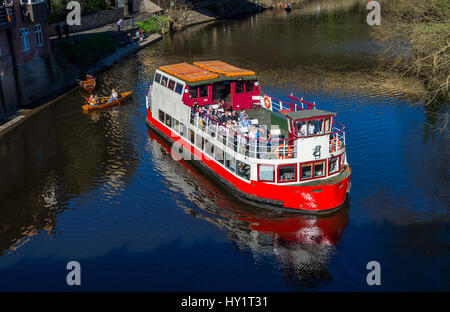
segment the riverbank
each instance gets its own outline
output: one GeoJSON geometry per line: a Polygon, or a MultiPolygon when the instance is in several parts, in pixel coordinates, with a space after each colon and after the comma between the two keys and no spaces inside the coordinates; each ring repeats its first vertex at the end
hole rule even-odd
{"type": "MultiPolygon", "coordinates": [[[[72,92],[78,89],[75,79],[66,83],[63,88],[59,89],[54,95],[52,99],[45,102],[32,108],[23,108],[13,112],[4,118],[3,122],[0,125],[0,137],[12,130],[26,120],[72,92]]],[[[98,74],[121,60],[134,53],[158,41],[163,37],[159,34],[152,34],[143,41],[135,44],[137,45],[129,45],[118,49],[113,53],[105,57],[96,63],[97,64],[85,71],[92,74],[98,74]]]]}

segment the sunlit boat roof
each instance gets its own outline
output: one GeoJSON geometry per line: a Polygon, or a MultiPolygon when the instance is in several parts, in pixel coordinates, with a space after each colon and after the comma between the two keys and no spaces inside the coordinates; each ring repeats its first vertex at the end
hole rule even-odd
{"type": "Polygon", "coordinates": [[[246,76],[256,75],[255,74],[255,72],[244,69],[239,68],[221,61],[203,61],[199,62],[194,62],[193,64],[197,66],[219,74],[223,75],[227,77],[246,76]]]}
{"type": "Polygon", "coordinates": [[[256,79],[255,72],[239,68],[220,61],[203,61],[201,62],[194,62],[194,65],[183,63],[161,66],[160,65],[159,69],[171,75],[191,84],[229,80],[244,79],[244,80],[251,79],[256,79]]]}
{"type": "Polygon", "coordinates": [[[288,113],[285,115],[293,120],[304,119],[306,119],[315,117],[336,116],[336,114],[334,113],[316,109],[307,109],[309,110],[305,110],[293,111],[288,113]]]}

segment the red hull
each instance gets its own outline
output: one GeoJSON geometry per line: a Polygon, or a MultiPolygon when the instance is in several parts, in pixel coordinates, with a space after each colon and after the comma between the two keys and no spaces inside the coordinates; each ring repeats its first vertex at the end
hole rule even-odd
{"type": "Polygon", "coordinates": [[[245,200],[254,203],[278,207],[298,211],[312,213],[326,213],[333,212],[341,207],[345,200],[350,181],[350,173],[333,184],[310,186],[293,186],[270,184],[262,182],[256,181],[245,182],[236,177],[205,154],[196,148],[189,142],[174,133],[164,125],[157,120],[153,118],[151,112],[147,110],[147,120],[148,124],[156,129],[161,134],[170,140],[176,141],[182,145],[184,149],[190,151],[192,155],[203,160],[197,162],[203,167],[210,170],[214,176],[237,192],[240,197],[245,200]]]}

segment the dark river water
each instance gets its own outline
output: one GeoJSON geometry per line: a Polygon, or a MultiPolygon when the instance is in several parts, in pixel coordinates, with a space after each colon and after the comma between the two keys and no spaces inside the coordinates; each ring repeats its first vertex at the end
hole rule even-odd
{"type": "Polygon", "coordinates": [[[125,105],[98,113],[86,114],[81,113],[82,95],[78,89],[28,120],[0,139],[0,290],[32,290],[229,291],[292,291],[307,290],[334,291],[449,290],[449,140],[436,132],[433,116],[414,95],[414,82],[389,77],[378,71],[375,58],[378,47],[371,39],[365,17],[349,13],[326,13],[323,6],[318,14],[308,15],[295,10],[288,14],[282,10],[267,11],[247,19],[199,25],[164,37],[161,41],[122,61],[98,76],[99,94],[108,94],[112,88],[135,91],[135,97],[125,105]],[[319,108],[338,113],[337,120],[347,127],[348,160],[352,169],[352,189],[346,204],[338,214],[323,218],[316,218],[270,212],[243,204],[189,162],[177,162],[167,151],[167,143],[146,128],[144,95],[156,66],[178,62],[216,59],[256,71],[264,91],[280,99],[291,92],[317,104],[319,108]],[[66,285],[66,264],[73,259],[81,264],[82,284],[76,288],[66,285]],[[381,286],[368,286],[366,264],[377,260],[381,266],[381,286]]]}

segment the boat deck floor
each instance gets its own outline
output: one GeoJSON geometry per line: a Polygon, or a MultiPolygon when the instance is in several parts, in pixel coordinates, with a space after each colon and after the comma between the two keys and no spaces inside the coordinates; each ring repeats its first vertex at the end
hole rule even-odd
{"type": "Polygon", "coordinates": [[[266,109],[248,109],[246,111],[250,119],[258,119],[258,126],[267,129],[271,130],[276,129],[280,129],[281,134],[284,138],[288,138],[287,120],[277,114],[270,111],[266,109]]]}

